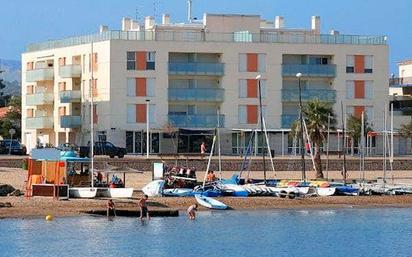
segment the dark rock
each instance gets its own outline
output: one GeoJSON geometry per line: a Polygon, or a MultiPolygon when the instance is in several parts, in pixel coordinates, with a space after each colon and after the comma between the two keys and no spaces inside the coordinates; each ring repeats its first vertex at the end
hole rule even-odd
{"type": "Polygon", "coordinates": [[[0,196],[6,196],[10,193],[11,193],[16,190],[15,188],[10,185],[6,184],[0,184],[0,196]]]}

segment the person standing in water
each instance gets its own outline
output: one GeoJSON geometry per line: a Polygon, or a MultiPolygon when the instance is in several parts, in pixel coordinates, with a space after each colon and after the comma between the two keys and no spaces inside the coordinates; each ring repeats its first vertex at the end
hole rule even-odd
{"type": "Polygon", "coordinates": [[[189,207],[187,210],[188,217],[190,220],[194,220],[196,216],[196,213],[198,205],[196,204],[194,204],[190,206],[189,207]]]}
{"type": "Polygon", "coordinates": [[[202,142],[201,146],[200,144],[200,149],[201,157],[203,158],[206,152],[206,147],[205,142],[202,142]]]}
{"type": "Polygon", "coordinates": [[[140,219],[143,220],[145,216],[148,219],[146,220],[150,220],[150,217],[146,203],[149,196],[145,195],[139,200],[138,204],[140,209],[140,219]]]}
{"type": "Polygon", "coordinates": [[[115,205],[112,199],[110,199],[107,203],[106,208],[107,206],[107,217],[109,218],[111,215],[112,212],[114,217],[115,216],[116,218],[116,214],[115,205]]]}

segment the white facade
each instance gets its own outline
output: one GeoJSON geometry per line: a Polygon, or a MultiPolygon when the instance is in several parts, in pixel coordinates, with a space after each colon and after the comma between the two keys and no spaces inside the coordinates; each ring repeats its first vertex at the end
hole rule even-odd
{"type": "Polygon", "coordinates": [[[152,133],[151,152],[176,152],[176,142],[165,134],[169,123],[174,128],[190,131],[189,135],[181,134],[179,142],[182,151],[196,152],[205,131],[216,128],[219,114],[219,122],[222,129],[222,152],[226,154],[238,153],[247,143],[245,136],[248,129],[256,129],[258,118],[257,75],[262,74],[261,85],[266,126],[270,133],[271,148],[278,154],[287,153],[288,141],[287,132],[298,113],[297,103],[298,81],[294,74],[303,73],[303,101],[315,98],[333,103],[339,127],[341,113],[340,106],[342,101],[345,113],[358,115],[364,110],[376,130],[382,130],[382,112],[387,101],[388,49],[385,37],[373,36],[356,36],[333,34],[320,34],[320,17],[313,17],[311,30],[284,29],[282,17],[277,17],[275,22],[263,21],[256,15],[215,15],[205,14],[202,23],[171,24],[168,16],[163,19],[163,24],[155,24],[151,17],[147,17],[144,26],[129,19],[123,19],[122,31],[109,31],[103,26],[98,34],[30,45],[22,57],[22,108],[23,112],[22,139],[29,149],[40,143],[49,143],[55,145],[66,142],[85,144],[90,137],[90,108],[92,77],[96,85],[93,101],[95,105],[95,137],[102,136],[116,145],[127,146],[129,152],[138,153],[144,150],[146,125],[146,109],[149,105],[149,122],[152,133]]]}

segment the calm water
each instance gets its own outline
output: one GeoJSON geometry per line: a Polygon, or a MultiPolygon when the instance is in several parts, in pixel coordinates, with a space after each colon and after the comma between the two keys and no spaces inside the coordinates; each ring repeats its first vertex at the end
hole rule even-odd
{"type": "Polygon", "coordinates": [[[50,223],[40,219],[12,219],[0,220],[0,256],[159,256],[299,256],[342,256],[346,257],[363,256],[407,257],[412,255],[412,209],[345,209],[343,210],[309,210],[245,211],[205,212],[198,214],[198,220],[188,221],[185,216],[166,218],[153,218],[149,223],[142,225],[138,220],[131,218],[117,218],[111,222],[101,217],[59,218],[50,223]]]}

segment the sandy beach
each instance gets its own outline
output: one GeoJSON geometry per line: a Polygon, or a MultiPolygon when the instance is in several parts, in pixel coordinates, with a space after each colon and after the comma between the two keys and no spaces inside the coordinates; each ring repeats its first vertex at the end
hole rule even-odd
{"type": "MultiPolygon", "coordinates": [[[[227,205],[232,209],[237,210],[252,209],[250,210],[267,209],[287,209],[328,208],[364,208],[387,207],[412,207],[412,195],[406,195],[404,196],[345,196],[317,197],[290,199],[282,199],[275,197],[249,197],[245,198],[225,197],[218,198],[227,205]]],[[[23,196],[18,197],[14,196],[8,196],[6,197],[0,197],[0,202],[4,203],[9,202],[13,206],[8,208],[0,208],[0,218],[19,218],[42,217],[46,215],[51,214],[57,217],[62,216],[70,216],[85,215],[85,213],[95,210],[104,210],[107,199],[85,199],[55,200],[50,198],[38,197],[27,198],[23,196]]],[[[152,179],[150,172],[142,172],[144,173],[128,174],[126,180],[126,186],[134,187],[136,191],[134,195],[133,199],[121,200],[115,200],[118,209],[129,210],[137,210],[137,202],[142,193],[138,190],[152,179]]],[[[159,197],[149,199],[149,209],[153,210],[166,209],[176,209],[182,211],[195,202],[194,198],[175,198],[159,197]]],[[[26,171],[18,168],[0,168],[0,183],[10,184],[17,189],[24,190],[25,181],[27,178],[26,171]]],[[[294,177],[299,178],[298,172],[277,172],[286,177],[294,177]]],[[[253,172],[253,177],[262,177],[262,172],[253,172]]],[[[228,177],[233,173],[224,171],[223,176],[228,177]]],[[[202,176],[204,172],[199,172],[198,177],[202,176]]],[[[404,172],[400,170],[398,175],[404,172]]],[[[201,207],[200,210],[206,210],[201,207]]],[[[339,172],[335,173],[340,176],[339,172]]],[[[356,178],[355,173],[353,178],[356,178]]]]}

